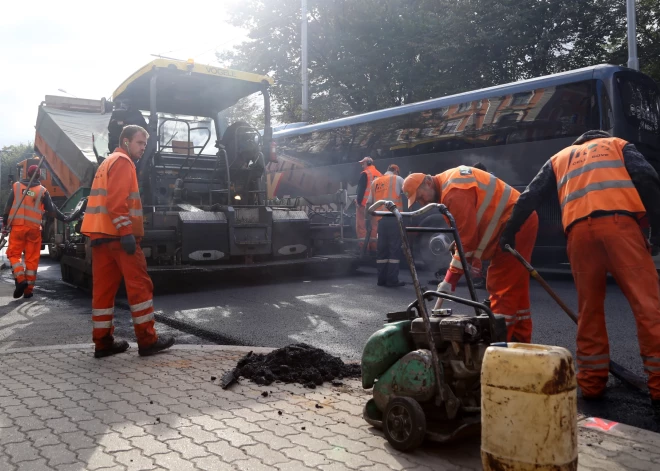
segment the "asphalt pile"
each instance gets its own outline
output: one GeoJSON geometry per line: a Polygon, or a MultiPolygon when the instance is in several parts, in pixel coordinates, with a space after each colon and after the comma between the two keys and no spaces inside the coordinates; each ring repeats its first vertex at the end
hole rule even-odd
{"type": "Polygon", "coordinates": [[[261,385],[269,385],[276,381],[287,383],[298,383],[310,388],[322,385],[324,381],[331,382],[337,386],[343,378],[356,378],[361,376],[361,369],[359,364],[346,364],[339,358],[331,355],[321,349],[302,343],[297,343],[278,349],[266,355],[249,353],[239,361],[233,373],[236,378],[243,377],[261,385]]]}

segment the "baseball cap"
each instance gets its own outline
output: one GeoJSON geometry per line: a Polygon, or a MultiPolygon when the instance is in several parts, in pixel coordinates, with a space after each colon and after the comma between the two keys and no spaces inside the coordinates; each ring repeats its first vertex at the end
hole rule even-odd
{"type": "Polygon", "coordinates": [[[373,159],[371,157],[367,156],[368,157],[364,157],[361,161],[360,159],[359,163],[366,163],[370,165],[373,165],[373,159]]]}
{"type": "Polygon", "coordinates": [[[27,176],[31,178],[33,174],[38,171],[38,166],[36,165],[32,165],[28,168],[27,172],[27,176]]]}
{"type": "Polygon", "coordinates": [[[415,202],[416,200],[416,193],[418,189],[424,180],[426,175],[422,173],[413,173],[406,177],[404,181],[402,190],[408,199],[408,205],[409,209],[415,202]]]}
{"type": "Polygon", "coordinates": [[[394,164],[390,164],[392,165],[389,165],[388,170],[391,171],[395,172],[400,173],[400,169],[398,165],[394,164]]]}

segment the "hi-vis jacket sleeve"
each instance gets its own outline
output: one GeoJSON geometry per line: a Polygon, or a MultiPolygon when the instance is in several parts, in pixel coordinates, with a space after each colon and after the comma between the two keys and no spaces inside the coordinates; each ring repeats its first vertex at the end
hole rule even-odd
{"type": "Polygon", "coordinates": [[[128,201],[132,179],[132,175],[135,171],[135,166],[126,159],[118,158],[108,172],[107,207],[109,215],[113,224],[118,228],[120,236],[129,235],[133,233],[132,224],[129,215],[128,201]]]}
{"type": "MultiPolygon", "coordinates": [[[[455,219],[458,231],[468,263],[472,263],[473,254],[478,247],[477,214],[477,195],[475,189],[461,189],[455,188],[448,191],[441,201],[443,202],[455,219]]],[[[448,270],[445,280],[455,285],[465,271],[455,265],[460,265],[460,259],[456,250],[456,254],[448,270]]]]}

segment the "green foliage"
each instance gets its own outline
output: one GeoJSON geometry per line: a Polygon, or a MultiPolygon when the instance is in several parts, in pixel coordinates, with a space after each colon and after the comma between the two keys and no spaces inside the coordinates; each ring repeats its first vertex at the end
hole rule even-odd
{"type": "Polygon", "coordinates": [[[264,126],[264,110],[263,97],[261,93],[259,93],[241,99],[234,105],[223,112],[223,115],[227,118],[229,123],[233,123],[239,121],[243,121],[258,129],[262,129],[264,126]]]}
{"type": "Polygon", "coordinates": [[[13,175],[14,179],[18,179],[17,168],[17,163],[34,155],[32,142],[27,144],[21,144],[3,147],[0,151],[1,166],[0,169],[0,210],[3,210],[11,188],[8,182],[9,175],[13,175]]]}
{"type": "MultiPolygon", "coordinates": [[[[514,0],[309,0],[308,33],[310,100],[311,120],[318,121],[354,114],[601,63],[625,65],[627,61],[626,10],[624,0],[538,0],[523,2],[514,0]]],[[[280,122],[300,121],[300,0],[245,0],[235,5],[230,19],[237,26],[250,29],[249,40],[227,53],[219,54],[219,59],[242,70],[273,74],[276,80],[273,90],[280,122]]],[[[642,70],[660,81],[660,0],[637,0],[639,58],[642,70]]]]}

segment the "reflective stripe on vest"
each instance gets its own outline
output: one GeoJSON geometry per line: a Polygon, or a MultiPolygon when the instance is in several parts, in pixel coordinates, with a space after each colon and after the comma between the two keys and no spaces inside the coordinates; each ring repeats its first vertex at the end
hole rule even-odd
{"type": "Polygon", "coordinates": [[[403,203],[401,195],[396,193],[397,175],[384,175],[377,178],[375,178],[372,185],[374,193],[373,198],[374,202],[380,200],[388,200],[394,202],[398,209],[403,210],[403,203]]]}
{"type": "Polygon", "coordinates": [[[44,208],[42,200],[46,190],[42,185],[34,186],[28,189],[26,185],[20,182],[13,183],[13,203],[11,208],[10,217],[14,216],[11,222],[11,226],[20,226],[24,225],[30,227],[37,228],[41,228],[42,220],[44,212],[44,208]],[[26,196],[23,198],[23,193],[26,196]],[[19,207],[19,202],[22,205],[19,207]]]}
{"type": "Polygon", "coordinates": [[[143,214],[135,167],[129,157],[120,152],[114,152],[100,165],[96,173],[89,196],[81,231],[84,235],[99,234],[105,234],[118,237],[122,228],[131,226],[133,235],[140,237],[144,235],[143,214]],[[112,182],[122,178],[129,178],[131,182],[130,192],[126,201],[128,208],[128,215],[117,215],[112,219],[108,209],[108,187],[112,182]],[[112,180],[108,180],[108,173],[119,159],[125,159],[131,162],[131,175],[113,175],[112,180]]]}
{"type": "Polygon", "coordinates": [[[371,185],[375,178],[382,176],[382,174],[374,167],[376,166],[371,165],[366,168],[362,173],[367,174],[367,184],[364,195],[362,201],[361,206],[365,207],[371,193],[371,185]]]}
{"type": "Polygon", "coordinates": [[[551,164],[556,178],[558,195],[562,213],[562,223],[565,231],[576,221],[589,217],[594,211],[623,211],[635,214],[640,218],[645,214],[645,209],[634,185],[625,167],[623,156],[623,149],[628,142],[618,138],[598,138],[579,145],[575,145],[565,148],[551,158],[551,164]]]}
{"type": "MultiPolygon", "coordinates": [[[[461,166],[435,176],[434,179],[441,190],[440,202],[443,203],[444,195],[453,188],[469,189],[476,188],[477,192],[477,212],[476,216],[478,244],[474,252],[466,252],[466,257],[475,257],[479,259],[490,259],[494,253],[498,237],[518,198],[520,193],[501,180],[488,173],[467,167],[461,166]]],[[[453,268],[464,270],[458,254],[455,254],[450,264],[453,268]]]]}

